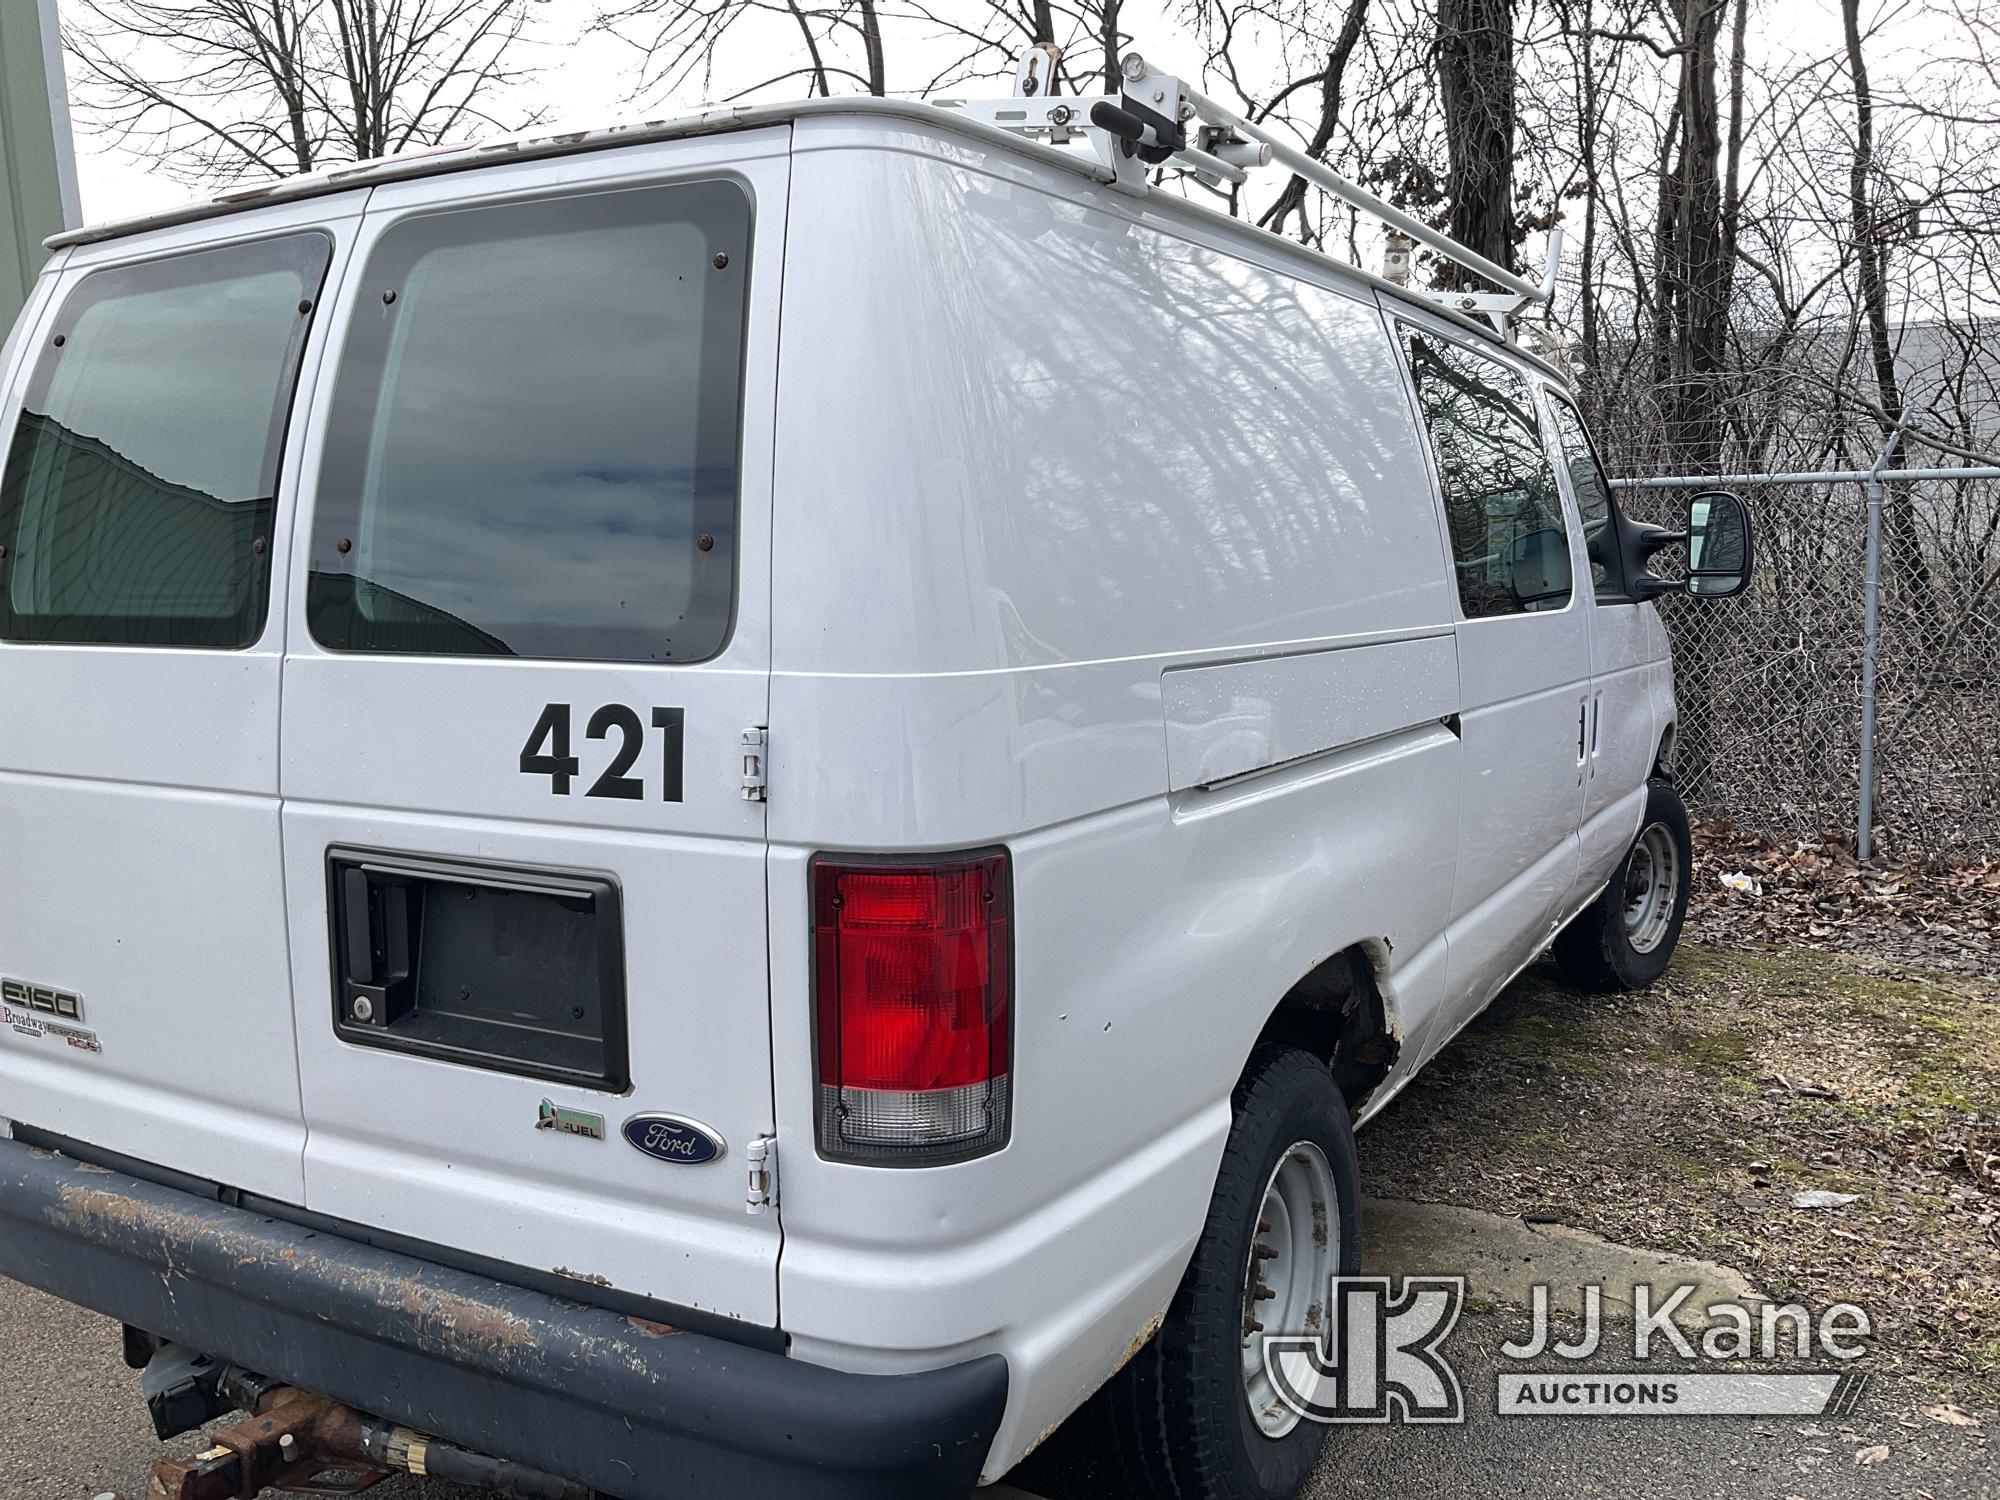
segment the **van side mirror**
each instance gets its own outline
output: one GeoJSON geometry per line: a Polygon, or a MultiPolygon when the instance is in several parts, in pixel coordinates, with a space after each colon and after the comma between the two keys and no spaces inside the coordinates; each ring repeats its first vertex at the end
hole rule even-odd
{"type": "Polygon", "coordinates": [[[1711,491],[1694,494],[1689,501],[1686,534],[1688,551],[1685,590],[1692,597],[1715,599],[1734,597],[1748,587],[1753,559],[1753,529],[1748,507],[1733,492],[1711,491]]]}
{"type": "Polygon", "coordinates": [[[1659,527],[1626,522],[1624,542],[1633,597],[1646,601],[1677,592],[1704,599],[1723,599],[1740,594],[1748,587],[1754,558],[1753,530],[1748,506],[1732,492],[1706,491],[1693,495],[1688,502],[1686,529],[1678,532],[1659,527]],[[1675,581],[1650,572],[1650,560],[1661,551],[1685,545],[1687,552],[1686,577],[1675,581]]]}

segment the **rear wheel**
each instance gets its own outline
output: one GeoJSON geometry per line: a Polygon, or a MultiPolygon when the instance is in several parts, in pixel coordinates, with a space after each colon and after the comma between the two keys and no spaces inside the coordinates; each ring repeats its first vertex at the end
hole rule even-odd
{"type": "Polygon", "coordinates": [[[1318,1333],[1332,1276],[1355,1271],[1358,1239],[1358,1172],[1348,1108],[1325,1062],[1296,1047],[1260,1047],[1235,1090],[1233,1123],[1205,1230],[1159,1334],[1116,1378],[1106,1394],[1116,1442],[1130,1493],[1201,1500],[1286,1500],[1306,1481],[1323,1447],[1327,1429],[1297,1416],[1278,1397],[1262,1367],[1262,1334],[1318,1333]]]}
{"type": "Polygon", "coordinates": [[[1691,883],[1692,849],[1687,812],[1672,783],[1656,779],[1649,784],[1647,805],[1640,833],[1601,895],[1557,937],[1553,953],[1566,978],[1579,987],[1598,990],[1636,989],[1649,984],[1666,970],[1684,922],[1691,883]]]}

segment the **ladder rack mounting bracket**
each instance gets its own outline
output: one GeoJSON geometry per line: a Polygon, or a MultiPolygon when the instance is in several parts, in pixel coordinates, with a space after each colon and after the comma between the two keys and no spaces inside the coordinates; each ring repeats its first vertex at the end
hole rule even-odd
{"type": "MultiPolygon", "coordinates": [[[[1087,140],[1100,162],[1103,180],[1115,190],[1141,196],[1150,190],[1155,172],[1172,166],[1187,171],[1211,189],[1222,191],[1246,182],[1249,171],[1275,162],[1413,242],[1482,278],[1499,290],[1421,294],[1438,305],[1491,323],[1503,340],[1514,341],[1530,326],[1519,321],[1532,307],[1547,305],[1553,297],[1563,241],[1560,227],[1550,230],[1542,280],[1534,282],[1483,256],[1342,176],[1257,124],[1212,101],[1176,76],[1154,69],[1139,52],[1128,53],[1121,62],[1118,94],[1067,96],[1060,95],[1060,50],[1039,44],[1016,62],[1014,95],[1003,98],[938,98],[931,103],[1002,130],[1062,148],[1087,140]]],[[[1544,349],[1561,346],[1550,330],[1536,330],[1533,338],[1544,349]]]]}

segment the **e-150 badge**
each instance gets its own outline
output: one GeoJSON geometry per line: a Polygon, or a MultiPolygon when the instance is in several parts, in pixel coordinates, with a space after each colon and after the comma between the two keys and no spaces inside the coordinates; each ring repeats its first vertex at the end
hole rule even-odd
{"type": "Polygon", "coordinates": [[[83,1000],[78,994],[11,978],[0,977],[0,1022],[17,1034],[36,1040],[59,1039],[72,1049],[100,1054],[103,1048],[96,1034],[82,1026],[83,1000]]]}

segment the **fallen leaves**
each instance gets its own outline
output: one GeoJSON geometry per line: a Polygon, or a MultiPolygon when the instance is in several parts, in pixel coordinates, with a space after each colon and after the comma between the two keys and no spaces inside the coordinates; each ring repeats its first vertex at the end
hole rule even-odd
{"type": "Polygon", "coordinates": [[[2000,1125],[1990,1129],[1972,1131],[1966,1139],[1949,1144],[1946,1150],[1946,1160],[1953,1166],[1961,1170],[1986,1192],[2000,1194],[2000,1125]]]}
{"type": "Polygon", "coordinates": [[[2000,865],[1992,861],[1894,861],[1882,855],[1868,867],[1857,862],[1844,837],[1781,840],[1745,833],[1723,819],[1694,824],[1697,870],[1689,918],[1694,931],[1707,940],[1755,946],[1804,946],[1922,964],[1929,967],[2000,977],[2000,865]]]}
{"type": "Polygon", "coordinates": [[[1934,1421],[1948,1426],[1977,1428],[1982,1425],[1979,1419],[1952,1403],[1943,1403],[1935,1406],[1923,1408],[1923,1415],[1934,1421]]]}
{"type": "Polygon", "coordinates": [[[1868,1467],[1882,1463],[1890,1457],[1890,1450],[1887,1446],[1878,1444],[1860,1448],[1854,1453],[1854,1462],[1857,1467],[1868,1467]]]}

